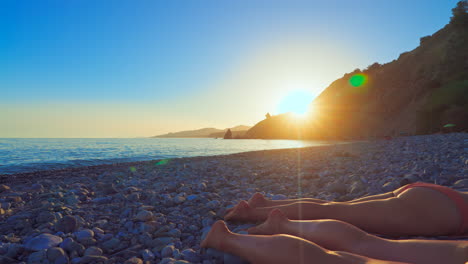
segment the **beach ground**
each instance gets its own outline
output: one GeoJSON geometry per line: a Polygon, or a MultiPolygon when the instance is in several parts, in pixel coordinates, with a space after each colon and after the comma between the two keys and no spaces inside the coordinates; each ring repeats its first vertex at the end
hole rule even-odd
{"type": "MultiPolygon", "coordinates": [[[[259,191],[271,199],[311,197],[334,201],[342,201],[393,190],[408,183],[419,181],[431,182],[462,190],[468,190],[468,133],[453,133],[436,135],[403,137],[391,139],[294,149],[258,151],[219,156],[184,158],[108,165],[10,175],[0,175],[0,263],[99,263],[243,263],[235,257],[212,250],[201,250],[199,244],[214,222],[223,217],[225,209],[259,191]]],[[[232,230],[239,232],[253,224],[228,223],[232,230]]],[[[442,236],[433,239],[447,239],[442,236]]]]}

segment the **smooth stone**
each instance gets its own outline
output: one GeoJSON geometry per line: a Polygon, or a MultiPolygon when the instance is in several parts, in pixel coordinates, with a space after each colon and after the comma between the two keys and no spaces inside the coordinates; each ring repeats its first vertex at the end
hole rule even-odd
{"type": "Polygon", "coordinates": [[[173,254],[175,247],[173,245],[170,245],[166,246],[162,249],[161,254],[162,257],[165,258],[173,256],[173,254]]]}
{"type": "Polygon", "coordinates": [[[108,195],[112,194],[117,193],[117,189],[116,191],[114,184],[110,184],[105,182],[98,182],[96,186],[96,190],[97,189],[103,192],[103,194],[108,195]]]}
{"type": "Polygon", "coordinates": [[[7,202],[2,202],[1,204],[1,208],[5,210],[7,210],[11,208],[11,203],[7,202]]]}
{"type": "Polygon", "coordinates": [[[69,264],[70,260],[69,262],[69,257],[67,256],[60,256],[52,263],[55,264],[69,264]]]}
{"type": "Polygon", "coordinates": [[[271,200],[283,200],[287,199],[287,196],[286,196],[282,194],[275,194],[277,195],[273,195],[271,198],[271,200]]]}
{"type": "Polygon", "coordinates": [[[65,197],[64,200],[66,204],[71,206],[76,205],[79,203],[80,203],[80,201],[78,197],[79,196],[73,195],[69,195],[65,197]]]}
{"type": "Polygon", "coordinates": [[[25,244],[25,248],[29,250],[36,251],[47,249],[53,247],[55,247],[60,244],[63,240],[61,237],[56,236],[48,234],[41,234],[31,239],[25,244]]]}
{"type": "Polygon", "coordinates": [[[0,193],[10,191],[11,189],[10,187],[4,184],[0,184],[0,193]]]}
{"type": "Polygon", "coordinates": [[[468,188],[468,179],[463,179],[456,181],[453,186],[455,188],[468,188]]]}
{"type": "Polygon", "coordinates": [[[133,257],[129,259],[124,262],[124,264],[143,264],[143,260],[139,258],[135,257],[133,257]]]}
{"type": "Polygon", "coordinates": [[[178,248],[175,248],[173,252],[173,258],[178,259],[182,258],[180,251],[178,248]]]}
{"type": "Polygon", "coordinates": [[[57,231],[61,231],[65,233],[69,233],[74,232],[79,228],[79,223],[77,219],[73,216],[69,215],[66,215],[57,223],[55,228],[57,231]]]}
{"type": "Polygon", "coordinates": [[[42,211],[44,212],[40,212],[38,216],[36,218],[36,222],[39,223],[44,223],[51,222],[56,220],[56,217],[54,213],[46,211],[42,211]]]}
{"type": "Polygon", "coordinates": [[[210,217],[206,217],[208,218],[204,218],[202,221],[202,226],[205,227],[209,227],[214,223],[214,219],[210,217]]]}
{"type": "Polygon", "coordinates": [[[201,230],[202,234],[201,237],[201,241],[203,241],[204,240],[211,229],[211,226],[207,226],[209,227],[205,227],[201,230]]]}
{"type": "Polygon", "coordinates": [[[53,262],[60,257],[65,257],[67,256],[65,252],[62,248],[57,247],[53,247],[48,249],[46,254],[49,261],[53,263],[53,262]]]}
{"type": "Polygon", "coordinates": [[[93,238],[94,236],[94,232],[92,230],[88,229],[84,229],[79,231],[78,231],[74,233],[78,242],[81,242],[89,240],[93,238]]]}
{"type": "Polygon", "coordinates": [[[213,200],[209,202],[205,205],[209,208],[212,209],[216,209],[221,205],[219,201],[217,200],[213,200]]]}
{"type": "Polygon", "coordinates": [[[103,255],[103,250],[97,247],[93,246],[88,248],[87,248],[84,253],[85,256],[88,255],[100,256],[103,255]]]}
{"type": "Polygon", "coordinates": [[[108,259],[108,258],[104,256],[91,255],[87,255],[82,257],[81,257],[77,263],[79,264],[83,264],[100,263],[100,262],[104,263],[109,260],[108,259]]]}
{"type": "Polygon", "coordinates": [[[116,248],[120,245],[121,241],[119,239],[115,238],[111,238],[110,240],[106,241],[102,244],[103,249],[108,250],[108,251],[112,250],[116,248]]]}
{"type": "Polygon", "coordinates": [[[193,195],[188,195],[186,199],[189,201],[190,201],[194,200],[198,198],[198,195],[192,194],[193,195]]]}
{"type": "Polygon", "coordinates": [[[15,258],[24,250],[24,246],[20,244],[13,243],[8,245],[7,244],[3,244],[8,246],[7,251],[5,256],[11,258],[15,258]]]}
{"type": "Polygon", "coordinates": [[[347,193],[348,186],[346,184],[339,182],[335,182],[331,184],[330,184],[327,190],[328,192],[333,193],[337,193],[341,195],[343,195],[347,193]]]}
{"type": "Polygon", "coordinates": [[[181,235],[181,231],[178,229],[172,229],[168,232],[168,236],[169,235],[172,237],[180,237],[181,235]]]}
{"type": "Polygon", "coordinates": [[[31,264],[45,263],[47,262],[47,258],[46,251],[45,249],[30,254],[28,258],[28,262],[26,263],[31,264]]]}
{"type": "Polygon", "coordinates": [[[61,244],[60,242],[60,247],[68,252],[77,251],[78,251],[81,249],[81,245],[72,239],[73,238],[67,237],[69,238],[65,238],[61,244]]]}
{"type": "Polygon", "coordinates": [[[188,261],[190,262],[194,262],[196,263],[201,261],[201,258],[199,254],[194,251],[194,250],[189,248],[182,251],[181,254],[183,259],[188,261]]]}
{"type": "Polygon", "coordinates": [[[42,191],[44,188],[45,187],[41,184],[36,183],[32,185],[30,189],[32,191],[42,191]]]}
{"type": "Polygon", "coordinates": [[[382,187],[382,190],[385,192],[390,192],[395,190],[399,188],[400,186],[400,184],[396,182],[389,182],[385,183],[382,187]]]}
{"type": "Polygon", "coordinates": [[[135,219],[138,221],[146,222],[147,221],[153,220],[153,213],[149,211],[145,210],[142,210],[144,211],[140,211],[136,216],[135,219]]]}
{"type": "Polygon", "coordinates": [[[400,186],[403,186],[408,184],[417,182],[421,181],[421,179],[418,175],[412,174],[408,174],[403,177],[403,178],[400,182],[400,186]]]}
{"type": "Polygon", "coordinates": [[[95,198],[91,200],[91,202],[99,204],[104,204],[112,202],[112,197],[97,197],[99,198],[95,198]]]}
{"type": "Polygon", "coordinates": [[[181,196],[177,196],[173,198],[173,202],[177,204],[179,204],[183,203],[186,199],[185,197],[181,196]]]}
{"type": "Polygon", "coordinates": [[[157,264],[174,264],[174,263],[176,260],[172,258],[164,258],[157,264]]]}
{"type": "Polygon", "coordinates": [[[149,232],[147,233],[152,233],[157,229],[158,223],[159,222],[153,221],[147,221],[149,222],[144,222],[140,223],[139,230],[140,233],[149,232]]]}
{"type": "Polygon", "coordinates": [[[155,259],[155,256],[150,250],[146,249],[142,251],[141,254],[144,261],[150,261],[155,259]]]}

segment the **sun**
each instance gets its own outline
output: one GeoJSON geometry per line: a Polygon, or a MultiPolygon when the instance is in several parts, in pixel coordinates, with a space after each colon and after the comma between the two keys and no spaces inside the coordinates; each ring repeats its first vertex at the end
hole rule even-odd
{"type": "Polygon", "coordinates": [[[309,115],[311,110],[310,106],[314,98],[313,93],[306,90],[293,90],[288,93],[280,102],[278,106],[278,113],[285,113],[289,112],[293,114],[297,118],[304,118],[309,115]]]}

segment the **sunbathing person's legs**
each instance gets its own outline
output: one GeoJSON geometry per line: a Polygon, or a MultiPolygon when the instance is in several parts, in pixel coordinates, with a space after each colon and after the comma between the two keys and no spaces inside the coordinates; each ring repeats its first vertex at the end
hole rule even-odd
{"type": "MultiPolygon", "coordinates": [[[[247,201],[251,207],[268,207],[282,205],[289,204],[297,202],[312,202],[321,204],[322,203],[329,203],[330,201],[320,199],[310,198],[287,199],[283,200],[271,200],[267,199],[260,193],[256,193],[247,201]]],[[[365,201],[385,199],[393,197],[393,192],[387,192],[389,193],[380,194],[369,196],[359,198],[354,200],[346,201],[346,203],[351,203],[365,201]]]]}
{"type": "Polygon", "coordinates": [[[268,218],[263,224],[249,229],[249,234],[269,235],[278,234],[287,234],[300,237],[313,242],[329,250],[339,251],[343,251],[372,258],[406,262],[417,264],[437,264],[441,263],[456,264],[464,264],[468,259],[468,241],[448,241],[406,240],[391,240],[380,238],[362,231],[356,227],[344,222],[335,220],[322,220],[294,221],[287,219],[285,215],[279,210],[275,209],[270,214],[268,218]]]}
{"type": "Polygon", "coordinates": [[[333,251],[329,251],[313,243],[297,237],[286,235],[275,235],[271,236],[255,235],[241,235],[230,232],[222,221],[218,221],[213,225],[211,230],[201,245],[203,247],[209,247],[236,255],[248,261],[253,264],[282,264],[287,263],[296,264],[313,264],[315,263],[320,264],[324,263],[331,264],[403,264],[400,262],[396,262],[377,260],[345,252],[333,251]]]}
{"type": "MultiPolygon", "coordinates": [[[[259,207],[269,207],[285,205],[294,203],[299,202],[311,202],[319,204],[330,203],[330,201],[320,199],[310,198],[285,199],[283,200],[270,200],[266,198],[263,194],[256,192],[247,202],[250,207],[256,208],[259,207]]],[[[348,201],[345,203],[352,203],[365,201],[378,200],[390,198],[395,196],[392,191],[387,193],[374,195],[363,197],[348,201]]],[[[229,213],[235,208],[231,208],[226,210],[225,214],[229,213]]]]}
{"type": "Polygon", "coordinates": [[[335,202],[329,203],[298,202],[290,204],[268,207],[252,208],[244,201],[240,203],[230,212],[226,215],[225,220],[258,221],[264,221],[271,210],[277,208],[282,210],[289,219],[297,220],[334,219],[344,221],[356,226],[368,232],[391,235],[443,235],[456,233],[460,227],[461,221],[457,208],[450,199],[443,194],[433,190],[424,188],[413,188],[391,198],[350,203],[335,202]]]}

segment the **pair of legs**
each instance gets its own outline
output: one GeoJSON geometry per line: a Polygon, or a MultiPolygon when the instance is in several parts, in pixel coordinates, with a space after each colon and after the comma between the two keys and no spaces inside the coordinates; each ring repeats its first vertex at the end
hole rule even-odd
{"type": "Polygon", "coordinates": [[[272,209],[280,209],[289,218],[295,220],[333,219],[349,223],[369,232],[394,236],[411,235],[448,235],[458,233],[461,222],[460,215],[456,206],[450,199],[443,194],[427,188],[414,188],[399,192],[401,188],[393,192],[362,198],[347,202],[329,202],[321,200],[308,198],[293,200],[272,201],[266,200],[261,194],[255,194],[248,202],[242,201],[226,214],[225,220],[254,221],[265,221],[272,209]]]}
{"type": "Polygon", "coordinates": [[[271,263],[325,263],[348,264],[356,263],[371,264],[394,264],[398,263],[425,264],[464,264],[468,259],[468,241],[436,241],[414,240],[388,240],[371,235],[349,224],[335,220],[290,221],[280,210],[275,209],[271,211],[268,218],[262,225],[248,229],[250,235],[242,235],[231,233],[223,222],[219,221],[214,224],[211,231],[202,243],[202,247],[210,247],[237,255],[254,264],[271,263]]]}

